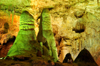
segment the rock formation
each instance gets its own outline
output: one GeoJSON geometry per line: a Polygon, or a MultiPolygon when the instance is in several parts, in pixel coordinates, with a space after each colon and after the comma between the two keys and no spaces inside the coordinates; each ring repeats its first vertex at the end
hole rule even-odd
{"type": "Polygon", "coordinates": [[[25,54],[25,51],[32,51],[34,46],[34,42],[36,39],[36,37],[34,29],[35,28],[34,23],[34,18],[31,16],[33,15],[31,15],[26,11],[25,11],[21,14],[20,21],[20,31],[19,31],[15,41],[13,45],[10,49],[7,55],[8,56],[12,56],[25,54]]]}
{"type": "Polygon", "coordinates": [[[95,61],[92,56],[87,49],[84,48],[79,54],[77,57],[74,62],[78,63],[79,62],[88,64],[87,63],[89,64],[87,65],[94,66],[98,66],[96,62],[95,61]]]}
{"type": "Polygon", "coordinates": [[[70,53],[68,53],[67,55],[66,53],[65,59],[64,57],[63,63],[72,63],[73,61],[73,60],[70,53]]]}
{"type": "Polygon", "coordinates": [[[13,44],[15,40],[16,37],[14,36],[8,40],[7,43],[2,44],[4,45],[0,45],[0,57],[5,57],[7,54],[9,50],[13,44]],[[5,48],[6,48],[6,49],[5,50],[5,48]]]}
{"type": "Polygon", "coordinates": [[[49,11],[46,7],[45,9],[43,9],[41,16],[39,28],[39,33],[37,37],[38,41],[44,43],[46,43],[46,47],[48,47],[50,57],[51,56],[53,56],[55,63],[58,59],[58,57],[57,50],[55,40],[52,29],[50,15],[49,11]]]}
{"type": "MultiPolygon", "coordinates": [[[[94,59],[100,66],[100,62],[97,61],[100,59],[100,24],[100,5],[99,7],[100,0],[0,0],[0,41],[1,45],[0,46],[7,42],[12,36],[17,36],[19,31],[19,20],[21,13],[25,10],[27,10],[34,18],[35,25],[36,35],[37,36],[39,30],[38,28],[40,21],[40,16],[42,12],[43,8],[50,8],[50,12],[49,10],[51,17],[50,16],[51,21],[51,24],[54,31],[55,39],[58,53],[59,57],[59,61],[63,61],[66,54],[67,53],[71,53],[73,60],[74,60],[82,49],[86,48],[90,52],[94,59]],[[5,23],[8,23],[9,25],[9,29],[5,29],[4,26],[5,23]]],[[[47,49],[49,47],[47,46],[43,46],[42,44],[44,43],[40,43],[43,49],[47,49]]],[[[48,50],[41,50],[45,53],[42,54],[49,55],[47,52],[48,52],[48,50]]],[[[45,41],[45,38],[44,39],[45,41]]]]}

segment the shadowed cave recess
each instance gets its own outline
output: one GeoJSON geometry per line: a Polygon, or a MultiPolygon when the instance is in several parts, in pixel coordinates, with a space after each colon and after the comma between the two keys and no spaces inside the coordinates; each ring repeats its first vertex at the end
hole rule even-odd
{"type": "Polygon", "coordinates": [[[0,0],[0,66],[100,66],[100,19],[100,1],[98,0],[51,0],[0,0]]]}

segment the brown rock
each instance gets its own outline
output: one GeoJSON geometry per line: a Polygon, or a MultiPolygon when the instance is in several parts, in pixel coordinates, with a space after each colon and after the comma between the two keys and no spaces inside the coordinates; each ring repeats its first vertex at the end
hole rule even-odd
{"type": "Polygon", "coordinates": [[[37,56],[40,57],[42,57],[42,54],[40,50],[37,51],[37,56]]]}
{"type": "Polygon", "coordinates": [[[6,44],[5,42],[3,45],[0,45],[0,48],[2,48],[0,51],[0,57],[5,57],[7,54],[12,45],[13,45],[15,38],[11,38],[13,39],[9,39],[6,44]]]}
{"type": "Polygon", "coordinates": [[[50,59],[48,62],[48,65],[46,66],[54,66],[55,65],[54,62],[53,63],[50,59]]]}
{"type": "Polygon", "coordinates": [[[80,33],[85,31],[85,28],[84,24],[83,24],[79,22],[78,21],[73,29],[73,31],[77,32],[75,33],[80,33]]]}
{"type": "Polygon", "coordinates": [[[100,56],[99,56],[96,62],[98,62],[96,63],[100,66],[100,56]]]}
{"type": "Polygon", "coordinates": [[[23,65],[19,64],[12,63],[11,66],[21,66],[23,65]]]}
{"type": "Polygon", "coordinates": [[[6,22],[4,25],[4,29],[9,29],[9,24],[6,22]]]}
{"type": "Polygon", "coordinates": [[[5,34],[8,33],[8,29],[5,29],[0,31],[1,34],[5,34]]]}

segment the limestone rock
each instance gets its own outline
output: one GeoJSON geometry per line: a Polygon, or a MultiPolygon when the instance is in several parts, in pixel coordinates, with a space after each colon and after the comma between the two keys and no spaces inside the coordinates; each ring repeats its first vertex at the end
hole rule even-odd
{"type": "Polygon", "coordinates": [[[82,22],[77,22],[74,28],[73,27],[73,31],[77,32],[75,33],[80,33],[85,31],[85,27],[84,24],[80,23],[82,22]]]}
{"type": "Polygon", "coordinates": [[[1,43],[0,47],[0,57],[5,57],[7,54],[9,50],[13,44],[15,40],[15,37],[11,37],[13,38],[9,38],[7,39],[6,37],[7,42],[6,42],[2,45],[1,43]]]}
{"type": "Polygon", "coordinates": [[[84,14],[84,10],[79,10],[81,11],[76,11],[74,14],[76,18],[81,18],[84,14]]]}
{"type": "MultiPolygon", "coordinates": [[[[7,55],[7,56],[11,56],[20,55],[25,53],[26,55],[25,51],[32,51],[34,47],[34,44],[33,44],[36,39],[34,28],[34,20],[32,16],[26,11],[25,11],[21,14],[20,21],[20,30],[17,37],[16,38],[16,39],[13,45],[10,49],[7,55]],[[26,39],[23,39],[24,38],[26,39]]],[[[38,48],[37,46],[36,48],[38,48]]],[[[36,41],[36,43],[37,43],[37,42],[36,41]]]]}
{"type": "Polygon", "coordinates": [[[81,62],[90,63],[90,66],[92,62],[93,65],[91,66],[95,65],[93,66],[98,66],[94,60],[92,56],[87,49],[83,49],[79,54],[75,60],[75,62],[81,62]]]}
{"type": "MultiPolygon", "coordinates": [[[[0,0],[0,31],[1,33],[3,29],[4,31],[4,23],[6,23],[6,21],[9,25],[8,33],[2,34],[0,34],[1,39],[0,42],[2,44],[7,42],[7,35],[10,34],[12,38],[12,36],[16,36],[18,35],[19,27],[19,20],[21,13],[23,10],[27,10],[34,18],[34,22],[37,22],[38,17],[40,17],[40,15],[42,12],[43,8],[47,8],[53,6],[53,7],[51,10],[50,8],[51,22],[52,25],[56,25],[56,28],[55,26],[51,26],[54,27],[54,35],[57,31],[57,35],[56,33],[55,37],[57,45],[58,52],[61,52],[61,53],[64,58],[65,55],[63,55],[66,52],[70,52],[72,56],[73,60],[77,57],[78,54],[84,47],[87,48],[95,60],[97,60],[100,55],[99,52],[100,42],[99,37],[100,39],[100,9],[98,5],[97,4],[97,0],[64,0],[44,0],[46,1],[40,0],[31,0],[30,2],[27,0],[14,0],[13,2],[10,0],[8,1],[4,0],[0,0]],[[84,31],[80,33],[75,33],[77,32],[73,31],[73,28],[77,28],[77,30],[81,30],[81,27],[83,30],[83,24],[85,28],[85,30],[84,31]],[[61,48],[62,46],[59,44],[61,44],[60,37],[64,38],[63,44],[63,49],[61,48]],[[79,28],[75,26],[79,23],[79,28]],[[14,15],[17,14],[19,15],[14,15]],[[12,23],[13,20],[13,25],[12,23]],[[68,46],[71,45],[70,47],[68,46]],[[82,24],[82,28],[81,26],[82,24]],[[67,51],[66,49],[67,47],[67,51]],[[62,52],[60,51],[64,51],[62,52]],[[15,6],[12,6],[13,5],[15,6]]],[[[48,49],[46,48],[47,51],[43,53],[46,55],[47,52],[48,54],[48,49]]],[[[42,38],[44,42],[46,42],[46,38],[42,38]]],[[[62,57],[61,58],[59,54],[59,58],[62,59],[62,57]]],[[[40,46],[35,45],[38,47],[40,46]]],[[[41,32],[40,34],[42,34],[41,32]]],[[[29,36],[28,38],[30,38],[29,36]]],[[[33,41],[32,43],[34,43],[33,41]]],[[[38,28],[38,25],[37,26],[38,28]]]]}
{"type": "Polygon", "coordinates": [[[53,56],[54,60],[55,63],[58,59],[58,57],[56,45],[53,33],[50,19],[50,14],[48,9],[46,8],[44,8],[41,15],[41,19],[39,29],[39,33],[37,38],[39,42],[47,43],[46,44],[48,47],[50,57],[51,56],[53,56]],[[43,39],[44,37],[44,41],[43,39]]]}
{"type": "Polygon", "coordinates": [[[68,53],[67,55],[66,53],[65,60],[64,58],[63,63],[72,63],[73,61],[73,60],[70,53],[68,53]]]}

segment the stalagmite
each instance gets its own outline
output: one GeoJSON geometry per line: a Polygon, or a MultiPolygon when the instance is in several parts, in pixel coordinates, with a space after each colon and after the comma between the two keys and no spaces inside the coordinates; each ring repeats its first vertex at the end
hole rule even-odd
{"type": "Polygon", "coordinates": [[[34,20],[32,16],[33,15],[31,15],[26,11],[25,11],[21,14],[20,19],[20,31],[19,31],[15,41],[13,45],[10,49],[7,55],[8,56],[22,55],[26,52],[24,51],[32,51],[34,46],[34,42],[33,44],[34,40],[36,40],[35,32],[34,27],[34,20]]]}
{"type": "Polygon", "coordinates": [[[43,10],[41,16],[40,24],[39,29],[39,33],[37,38],[39,42],[47,43],[49,52],[50,57],[51,56],[53,56],[54,60],[55,63],[58,59],[58,57],[57,50],[55,40],[52,29],[50,18],[50,14],[48,9],[46,8],[44,9],[43,10]]]}

